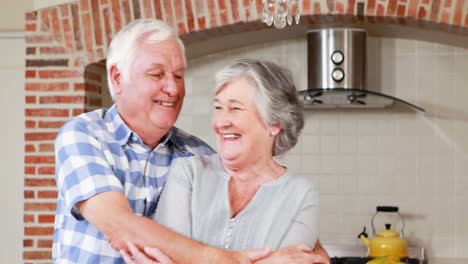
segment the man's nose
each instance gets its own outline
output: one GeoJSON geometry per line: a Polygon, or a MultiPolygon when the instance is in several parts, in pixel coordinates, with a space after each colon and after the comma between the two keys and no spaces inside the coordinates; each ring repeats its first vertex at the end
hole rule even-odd
{"type": "Polygon", "coordinates": [[[174,76],[169,75],[165,77],[167,78],[166,79],[162,89],[163,92],[168,94],[170,96],[175,96],[179,93],[179,89],[178,84],[174,76]]]}

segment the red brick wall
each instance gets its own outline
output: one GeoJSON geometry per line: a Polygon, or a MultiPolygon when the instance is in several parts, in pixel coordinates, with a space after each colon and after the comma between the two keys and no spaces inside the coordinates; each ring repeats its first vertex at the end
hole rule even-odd
{"type": "MultiPolygon", "coordinates": [[[[24,249],[23,258],[26,263],[50,262],[55,204],[57,193],[54,178],[54,150],[53,143],[57,130],[65,121],[78,114],[101,106],[101,95],[105,86],[104,65],[101,61],[105,59],[110,38],[127,23],[137,18],[152,17],[163,19],[176,28],[180,34],[210,30],[210,36],[245,30],[262,29],[266,27],[258,22],[258,15],[262,0],[82,0],[77,2],[44,9],[26,14],[26,47],[25,122],[26,130],[25,134],[24,229],[24,249]]],[[[462,0],[326,0],[302,0],[302,13],[301,24],[325,24],[333,22],[350,23],[389,23],[447,31],[457,34],[468,34],[468,1],[462,0]]]]}

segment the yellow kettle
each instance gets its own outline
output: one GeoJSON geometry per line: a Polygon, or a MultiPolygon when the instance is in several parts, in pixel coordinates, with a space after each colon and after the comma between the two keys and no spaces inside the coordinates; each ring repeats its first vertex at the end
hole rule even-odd
{"type": "Polygon", "coordinates": [[[370,258],[374,258],[390,256],[396,257],[400,259],[408,258],[407,242],[403,239],[404,233],[404,219],[398,212],[398,207],[392,206],[377,206],[377,211],[372,218],[371,222],[373,234],[373,238],[369,239],[365,228],[358,236],[368,248],[368,255],[370,258]],[[381,231],[376,236],[375,232],[374,219],[379,212],[392,213],[397,213],[402,220],[402,227],[400,234],[390,229],[392,224],[385,224],[386,230],[381,231]]]}

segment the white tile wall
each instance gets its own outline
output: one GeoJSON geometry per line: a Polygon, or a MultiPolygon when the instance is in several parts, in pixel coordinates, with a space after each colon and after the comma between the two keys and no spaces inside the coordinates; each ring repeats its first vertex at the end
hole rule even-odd
{"type": "MultiPolygon", "coordinates": [[[[356,236],[369,221],[377,205],[390,204],[399,206],[407,221],[406,232],[410,244],[427,247],[429,256],[450,257],[468,257],[468,152],[468,50],[420,41],[399,39],[369,38],[368,75],[368,85],[379,91],[393,95],[422,106],[427,110],[427,114],[405,113],[386,111],[306,111],[306,124],[299,144],[287,155],[279,160],[291,170],[303,175],[310,175],[321,191],[321,240],[325,243],[360,244],[356,236]]],[[[254,57],[268,59],[279,63],[291,69],[298,87],[305,88],[307,80],[306,55],[306,40],[302,38],[245,47],[191,60],[187,77],[187,96],[178,125],[187,130],[214,144],[213,135],[209,126],[214,72],[233,59],[241,57],[254,57]]]]}

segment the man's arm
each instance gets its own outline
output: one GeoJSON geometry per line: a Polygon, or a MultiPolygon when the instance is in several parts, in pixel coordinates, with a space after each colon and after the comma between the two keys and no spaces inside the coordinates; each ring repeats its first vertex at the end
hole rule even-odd
{"type": "Polygon", "coordinates": [[[65,211],[70,210],[75,217],[84,218],[97,228],[108,240],[115,249],[126,249],[125,241],[133,241],[140,246],[151,246],[160,248],[173,259],[181,263],[192,262],[196,260],[203,263],[217,262],[236,263],[250,263],[249,257],[256,257],[248,254],[253,252],[227,252],[212,248],[184,237],[163,227],[151,220],[134,214],[126,197],[123,193],[123,187],[119,179],[115,176],[108,159],[103,150],[102,143],[94,137],[87,126],[87,122],[76,121],[65,124],[58,135],[55,143],[56,155],[56,182],[61,196],[64,200],[63,206],[65,211]]]}
{"type": "Polygon", "coordinates": [[[131,241],[140,246],[151,247],[156,247],[160,249],[177,263],[249,263],[266,255],[269,252],[263,251],[225,251],[207,246],[199,242],[187,238],[160,225],[150,219],[134,215],[125,196],[121,192],[115,191],[100,193],[84,201],[77,204],[78,209],[83,217],[103,233],[106,238],[115,249],[126,249],[126,242],[131,241]]]}
{"type": "MultiPolygon", "coordinates": [[[[279,249],[273,253],[268,257],[255,262],[255,264],[282,264],[286,263],[303,264],[330,264],[330,260],[324,250],[321,252],[314,251],[322,247],[318,241],[314,250],[303,244],[279,249]]],[[[143,249],[138,249],[131,241],[129,244],[129,252],[122,252],[125,261],[129,264],[152,264],[154,263],[171,264],[175,263],[157,248],[150,248],[146,247],[143,249]]]]}

